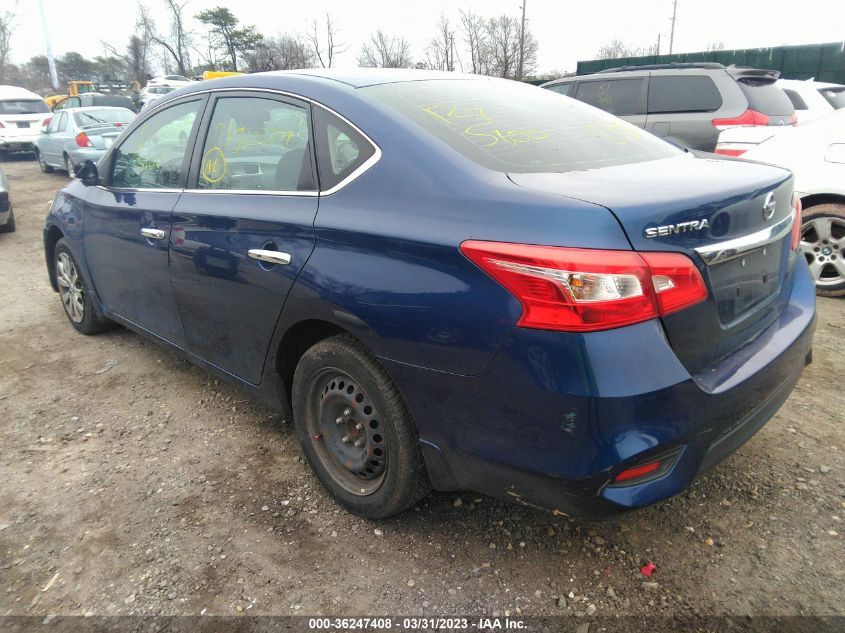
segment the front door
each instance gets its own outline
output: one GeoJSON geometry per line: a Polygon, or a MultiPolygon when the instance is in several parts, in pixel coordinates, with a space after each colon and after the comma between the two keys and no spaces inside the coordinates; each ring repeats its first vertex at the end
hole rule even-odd
{"type": "Polygon", "coordinates": [[[189,349],[198,356],[251,384],[259,383],[269,343],[288,292],[313,249],[315,240],[313,226],[318,200],[310,136],[310,111],[307,103],[266,93],[245,92],[220,94],[209,105],[189,177],[189,185],[174,208],[171,247],[171,281],[189,349]]]}
{"type": "Polygon", "coordinates": [[[103,166],[106,186],[91,188],[86,201],[84,239],[86,258],[97,294],[106,310],[180,347],[184,347],[184,337],[169,280],[168,248],[171,232],[171,213],[181,194],[191,156],[189,150],[197,129],[204,98],[195,98],[168,107],[150,117],[123,139],[103,166]]]}

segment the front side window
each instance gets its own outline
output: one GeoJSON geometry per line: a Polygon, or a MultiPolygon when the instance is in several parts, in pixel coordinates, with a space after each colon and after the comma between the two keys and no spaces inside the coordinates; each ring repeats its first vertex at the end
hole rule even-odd
{"type": "Polygon", "coordinates": [[[625,115],[644,114],[641,102],[641,97],[644,80],[643,78],[632,78],[597,81],[579,82],[576,95],[577,99],[618,116],[625,115]]]}
{"type": "Polygon", "coordinates": [[[224,190],[313,191],[314,187],[309,141],[309,126],[308,110],[304,107],[264,97],[225,97],[217,100],[204,144],[197,188],[224,190]]]}
{"type": "Polygon", "coordinates": [[[315,108],[315,129],[317,158],[321,189],[328,190],[338,185],[368,160],[376,152],[373,147],[355,128],[336,116],[322,108],[315,108]]]}
{"type": "Polygon", "coordinates": [[[158,112],[135,129],[115,151],[111,179],[111,185],[115,187],[138,188],[175,188],[180,186],[188,144],[201,102],[197,100],[176,105],[158,112]]]}
{"type": "Polygon", "coordinates": [[[824,88],[819,91],[822,95],[834,109],[838,109],[845,108],[845,88],[841,87],[827,87],[829,88],[824,88]]]}
{"type": "Polygon", "coordinates": [[[652,75],[648,91],[648,114],[671,113],[713,112],[722,107],[722,98],[714,82],[710,77],[702,75],[652,75]]]}

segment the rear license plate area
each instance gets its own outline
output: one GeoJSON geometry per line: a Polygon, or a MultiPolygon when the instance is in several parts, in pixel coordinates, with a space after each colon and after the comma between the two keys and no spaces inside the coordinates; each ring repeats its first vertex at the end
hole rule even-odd
{"type": "Polygon", "coordinates": [[[709,273],[711,283],[716,301],[720,322],[724,325],[729,325],[750,310],[764,302],[776,294],[780,288],[783,257],[784,240],[745,253],[738,257],[711,267],[709,273]]]}
{"type": "Polygon", "coordinates": [[[28,122],[17,122],[16,124],[18,128],[28,128],[30,127],[30,123],[28,122]]]}

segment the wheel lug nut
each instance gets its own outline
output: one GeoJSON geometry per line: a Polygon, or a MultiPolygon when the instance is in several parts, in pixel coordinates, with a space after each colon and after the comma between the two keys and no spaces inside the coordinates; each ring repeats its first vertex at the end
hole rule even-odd
{"type": "Polygon", "coordinates": [[[344,435],[341,441],[344,443],[349,443],[351,440],[350,436],[346,435],[344,435]]]}
{"type": "Polygon", "coordinates": [[[354,446],[359,448],[363,446],[364,446],[364,441],[363,439],[359,439],[355,441],[354,446]]]}
{"type": "Polygon", "coordinates": [[[357,431],[361,431],[363,428],[362,424],[358,423],[357,423],[355,427],[355,428],[357,431]]]}
{"type": "Polygon", "coordinates": [[[352,414],[352,410],[349,408],[348,408],[344,410],[343,415],[345,416],[349,416],[352,414]]]}
{"type": "Polygon", "coordinates": [[[340,425],[341,424],[343,423],[343,418],[341,417],[337,417],[336,420],[336,424],[340,425]]]}

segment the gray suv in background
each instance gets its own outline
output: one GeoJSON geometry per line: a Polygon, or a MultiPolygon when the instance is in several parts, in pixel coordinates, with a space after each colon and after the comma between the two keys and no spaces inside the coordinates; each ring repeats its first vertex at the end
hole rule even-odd
{"type": "Polygon", "coordinates": [[[780,72],[710,63],[678,63],[613,68],[594,74],[569,77],[545,83],[542,87],[574,98],[607,111],[672,142],[695,150],[714,151],[721,129],[739,126],[793,125],[798,121],[792,103],[776,82],[780,72]]]}

